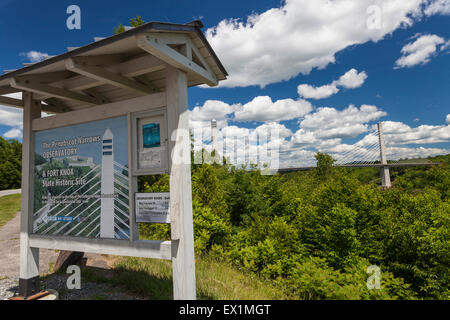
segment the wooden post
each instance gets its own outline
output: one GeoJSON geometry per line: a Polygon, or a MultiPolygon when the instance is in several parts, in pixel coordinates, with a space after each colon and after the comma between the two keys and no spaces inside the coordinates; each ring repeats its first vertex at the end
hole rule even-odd
{"type": "Polygon", "coordinates": [[[19,288],[19,295],[26,297],[35,294],[40,291],[39,276],[39,249],[30,247],[29,242],[29,236],[32,232],[33,224],[33,209],[34,169],[34,138],[32,130],[32,120],[41,117],[41,105],[39,101],[33,100],[33,94],[29,92],[23,92],[23,131],[22,154],[22,191],[20,225],[20,265],[19,288]]]}
{"type": "MultiPolygon", "coordinates": [[[[386,165],[387,163],[385,144],[384,135],[382,126],[381,122],[377,124],[379,137],[380,153],[381,164],[386,165]]],[[[385,187],[391,187],[391,185],[389,167],[385,166],[381,166],[381,172],[382,186],[385,187]]]]}
{"type": "Polygon", "coordinates": [[[187,77],[185,73],[171,66],[167,66],[166,73],[167,113],[168,121],[169,144],[170,192],[171,236],[172,244],[173,288],[174,300],[196,300],[195,264],[192,209],[192,198],[190,152],[189,119],[187,100],[187,77]]]}

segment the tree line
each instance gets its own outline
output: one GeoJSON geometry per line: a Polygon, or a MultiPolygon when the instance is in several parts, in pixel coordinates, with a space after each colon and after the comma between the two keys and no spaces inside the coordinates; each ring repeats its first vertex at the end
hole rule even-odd
{"type": "Polygon", "coordinates": [[[22,149],[22,145],[19,141],[15,140],[7,140],[0,136],[0,190],[15,189],[20,188],[21,182],[21,171],[22,149]]]}

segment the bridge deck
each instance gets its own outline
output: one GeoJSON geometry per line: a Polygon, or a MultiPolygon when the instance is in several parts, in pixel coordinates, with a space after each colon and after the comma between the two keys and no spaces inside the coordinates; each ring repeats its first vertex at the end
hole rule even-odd
{"type": "MultiPolygon", "coordinates": [[[[373,167],[405,167],[426,166],[432,166],[441,164],[439,163],[396,163],[394,164],[389,164],[385,165],[381,164],[352,164],[334,165],[334,167],[345,167],[352,168],[373,167]]],[[[302,171],[307,171],[316,168],[316,166],[312,166],[308,167],[285,168],[283,168],[279,169],[278,172],[302,171]]]]}

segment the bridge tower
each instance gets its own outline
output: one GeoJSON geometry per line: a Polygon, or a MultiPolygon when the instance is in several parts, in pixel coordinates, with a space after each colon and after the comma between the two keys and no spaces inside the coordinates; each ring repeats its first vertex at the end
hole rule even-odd
{"type": "Polygon", "coordinates": [[[100,238],[115,238],[114,225],[114,166],[113,133],[108,128],[103,135],[102,144],[102,157],[101,180],[101,196],[102,194],[101,203],[100,230],[100,238]]]}
{"type": "MultiPolygon", "coordinates": [[[[386,150],[384,136],[382,124],[382,122],[377,123],[379,139],[380,153],[381,164],[383,165],[387,165],[386,150]]],[[[391,183],[390,176],[389,167],[387,166],[381,166],[381,172],[382,186],[387,188],[391,187],[391,183]]]]}
{"type": "Polygon", "coordinates": [[[214,153],[212,160],[213,163],[217,163],[220,164],[221,156],[219,152],[218,135],[219,135],[217,126],[217,122],[214,118],[211,122],[211,139],[212,151],[210,152],[214,153]]]}

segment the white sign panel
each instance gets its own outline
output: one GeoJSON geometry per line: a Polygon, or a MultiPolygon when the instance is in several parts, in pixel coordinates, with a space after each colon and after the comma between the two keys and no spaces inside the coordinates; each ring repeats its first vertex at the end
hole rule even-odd
{"type": "Polygon", "coordinates": [[[162,193],[135,193],[136,222],[155,223],[170,223],[170,192],[166,192],[162,193]]]}

